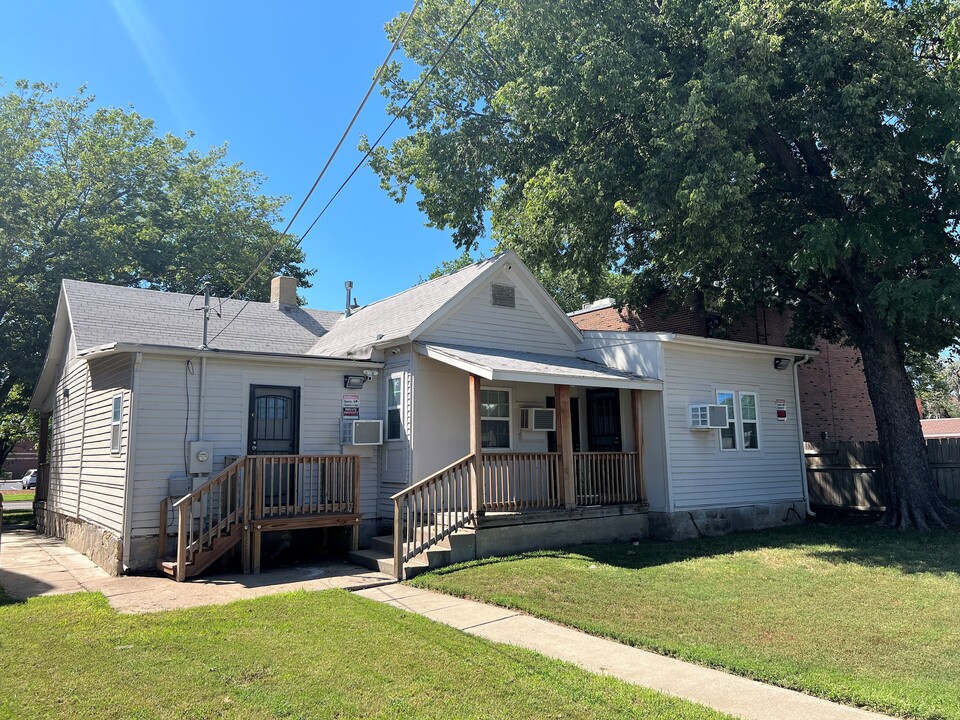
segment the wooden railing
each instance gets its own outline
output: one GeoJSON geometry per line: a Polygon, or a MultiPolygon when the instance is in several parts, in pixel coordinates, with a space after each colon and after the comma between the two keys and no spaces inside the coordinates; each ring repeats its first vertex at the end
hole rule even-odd
{"type": "Polygon", "coordinates": [[[355,513],[357,505],[360,474],[359,458],[355,456],[261,455],[248,458],[255,480],[253,519],[258,520],[273,517],[290,517],[328,513],[355,513]]]}
{"type": "Polygon", "coordinates": [[[176,555],[175,578],[179,581],[186,579],[189,565],[193,565],[205,554],[207,563],[241,539],[244,572],[258,572],[261,534],[266,530],[321,524],[325,515],[341,524],[354,523],[354,542],[359,512],[360,459],[356,456],[282,455],[243,456],[193,492],[171,503],[166,498],[161,501],[158,547],[158,560],[162,560],[166,553],[170,507],[176,516],[176,555]]]}
{"type": "Polygon", "coordinates": [[[574,454],[575,469],[576,505],[583,506],[610,505],[640,502],[637,478],[637,454],[633,452],[588,452],[574,454]]]}
{"type": "MultiPolygon", "coordinates": [[[[187,565],[194,562],[200,553],[212,550],[215,542],[222,537],[238,529],[243,519],[248,514],[244,509],[249,507],[249,464],[247,458],[241,458],[226,468],[198,489],[176,501],[173,505],[177,518],[176,580],[181,581],[186,579],[187,565]]],[[[164,544],[166,536],[166,505],[164,501],[161,505],[161,526],[160,545],[164,544]]]]}
{"type": "Polygon", "coordinates": [[[484,483],[483,510],[498,512],[560,507],[563,505],[561,487],[560,452],[548,453],[483,453],[482,460],[484,483]]]}
{"type": "Polygon", "coordinates": [[[394,504],[394,572],[398,579],[403,579],[403,566],[405,562],[440,541],[448,535],[465,526],[472,516],[470,492],[470,477],[473,455],[467,455],[431,476],[392,496],[394,504]]]}

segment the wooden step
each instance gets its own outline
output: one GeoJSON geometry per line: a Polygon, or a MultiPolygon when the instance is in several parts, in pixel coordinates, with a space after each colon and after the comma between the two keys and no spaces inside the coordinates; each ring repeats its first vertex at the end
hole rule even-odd
{"type": "MultiPolygon", "coordinates": [[[[226,533],[215,539],[210,547],[194,555],[194,561],[187,563],[185,576],[189,578],[199,574],[238,543],[243,533],[239,532],[233,533],[226,533]]],[[[158,571],[176,580],[177,574],[177,562],[175,558],[165,558],[157,562],[158,571]]]]}

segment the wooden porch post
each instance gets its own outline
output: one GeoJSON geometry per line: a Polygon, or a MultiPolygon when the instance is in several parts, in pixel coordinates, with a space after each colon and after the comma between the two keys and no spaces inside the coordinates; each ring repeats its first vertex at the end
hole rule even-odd
{"type": "Polygon", "coordinates": [[[634,442],[636,451],[635,460],[635,467],[638,503],[643,504],[647,503],[643,471],[643,460],[644,450],[642,404],[641,390],[631,388],[631,401],[633,422],[634,442]]]}
{"type": "Polygon", "coordinates": [[[561,484],[565,509],[573,509],[576,505],[576,498],[571,410],[570,403],[570,386],[557,384],[555,388],[557,415],[557,435],[560,454],[560,462],[561,484]]]}
{"type": "Polygon", "coordinates": [[[481,413],[481,377],[471,374],[469,378],[469,394],[470,432],[469,451],[471,455],[470,470],[470,510],[477,515],[481,515],[484,501],[484,488],[482,454],[481,413]]]}

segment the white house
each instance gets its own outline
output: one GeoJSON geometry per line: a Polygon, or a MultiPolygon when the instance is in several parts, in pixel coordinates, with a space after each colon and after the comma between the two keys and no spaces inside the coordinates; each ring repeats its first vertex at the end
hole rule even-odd
{"type": "Polygon", "coordinates": [[[665,334],[579,331],[511,251],[370,305],[337,313],[298,308],[293,279],[275,278],[271,304],[213,300],[206,347],[202,347],[204,311],[190,296],[69,281],[63,284],[48,356],[32,401],[42,420],[38,515],[46,532],[64,537],[113,573],[157,567],[180,579],[196,573],[236,546],[247,569],[258,569],[262,533],[318,526],[350,526],[355,558],[401,574],[419,564],[582,542],[628,539],[654,534],[673,537],[782,524],[804,518],[806,489],[794,368],[812,352],[665,334]]]}

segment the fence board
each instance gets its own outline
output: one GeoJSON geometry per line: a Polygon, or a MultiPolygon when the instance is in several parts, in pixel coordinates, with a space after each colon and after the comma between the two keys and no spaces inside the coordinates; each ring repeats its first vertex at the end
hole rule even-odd
{"type": "MultiPolygon", "coordinates": [[[[821,444],[804,443],[810,501],[814,506],[849,509],[880,510],[884,508],[883,471],[879,443],[875,441],[861,442],[838,442],[821,444]]],[[[947,499],[960,500],[960,439],[932,439],[927,441],[927,451],[934,479],[940,491],[947,499]]]]}

